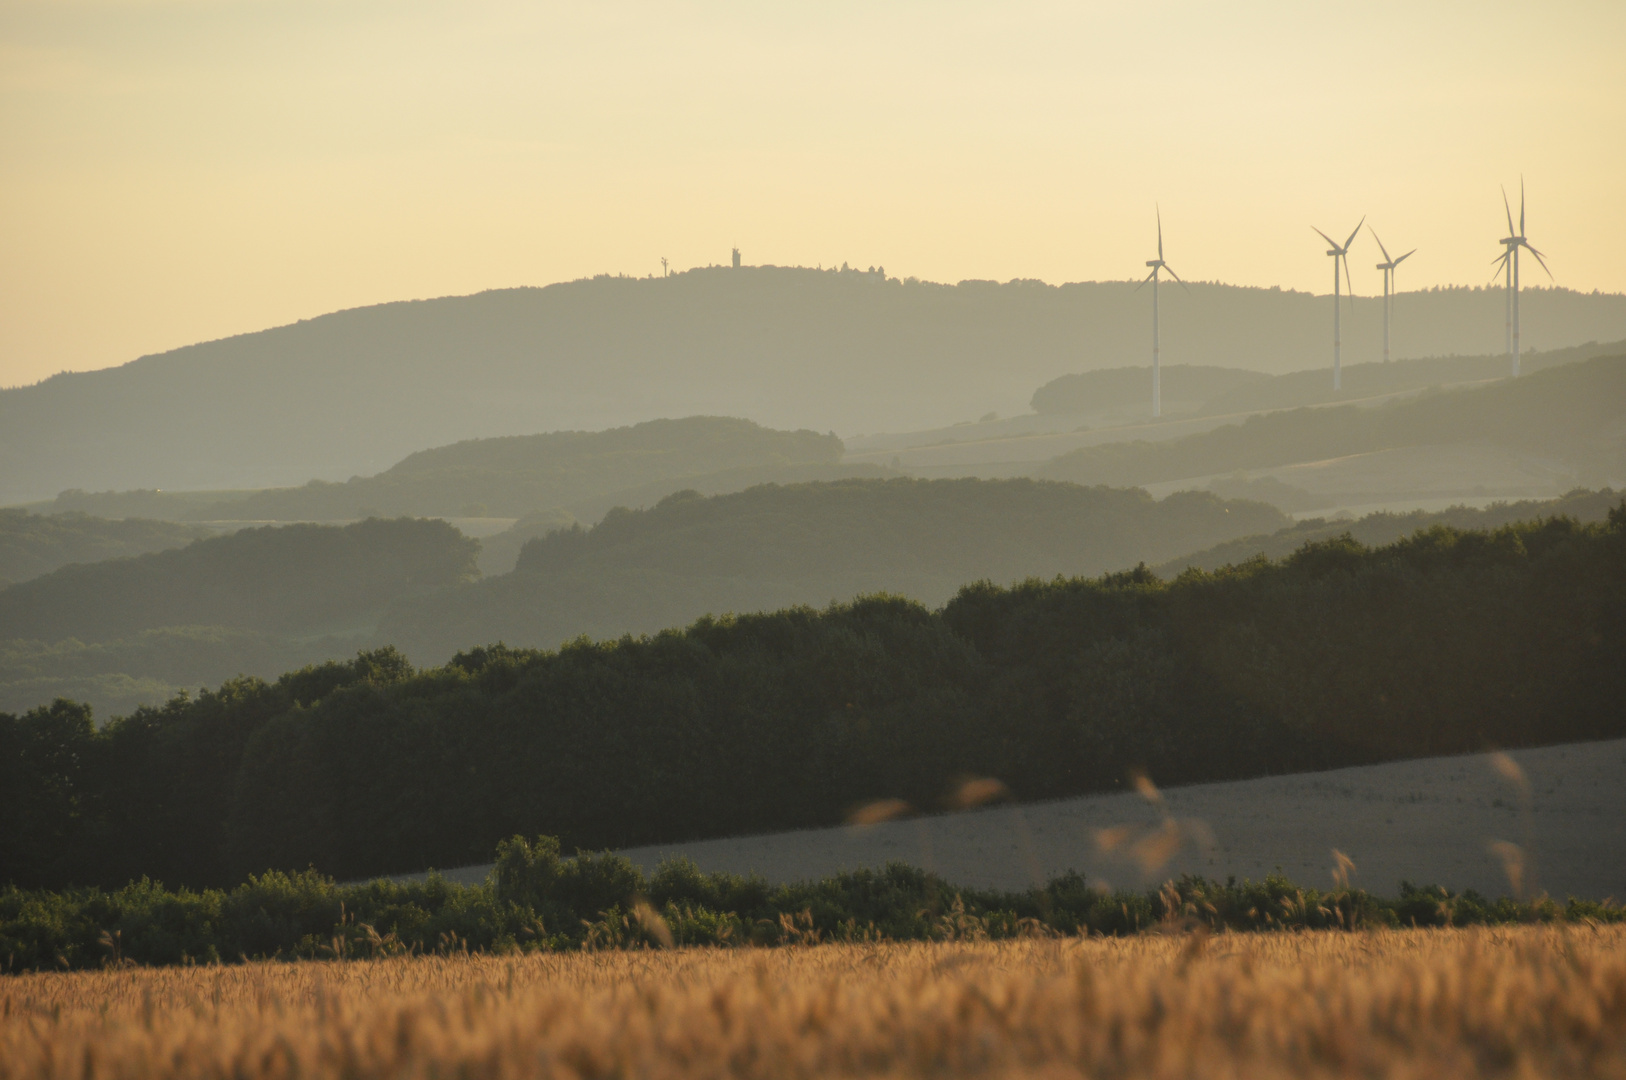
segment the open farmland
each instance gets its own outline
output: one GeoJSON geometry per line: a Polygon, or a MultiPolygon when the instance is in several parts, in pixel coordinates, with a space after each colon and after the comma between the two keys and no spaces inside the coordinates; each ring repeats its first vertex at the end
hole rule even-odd
{"type": "MultiPolygon", "coordinates": [[[[894,861],[915,864],[964,886],[1019,891],[1076,869],[1097,887],[1142,887],[1184,874],[1262,880],[1274,870],[1307,886],[1326,887],[1336,866],[1335,848],[1353,862],[1344,868],[1352,885],[1380,895],[1394,895],[1402,881],[1444,884],[1493,896],[1508,894],[1626,898],[1626,868],[1616,854],[1626,849],[1626,739],[1484,754],[1438,757],[1167,789],[1150,801],[1130,791],[882,822],[622,849],[619,853],[651,873],[667,858],[690,858],[702,871],[761,875],[774,883],[814,879],[864,867],[879,869],[894,861]],[[1509,879],[1509,856],[1516,857],[1517,884],[1509,879]]],[[[467,884],[483,882],[493,866],[484,864],[446,871],[447,879],[467,884]]]]}
{"type": "Polygon", "coordinates": [[[1626,1075],[1626,928],[1573,928],[1139,936],[1125,939],[1048,939],[727,950],[702,949],[516,956],[447,956],[28,975],[0,982],[0,1078],[229,1077],[244,1079],[300,1077],[911,1077],[1145,1076],[1150,1077],[1430,1077],[1626,1075]]]}

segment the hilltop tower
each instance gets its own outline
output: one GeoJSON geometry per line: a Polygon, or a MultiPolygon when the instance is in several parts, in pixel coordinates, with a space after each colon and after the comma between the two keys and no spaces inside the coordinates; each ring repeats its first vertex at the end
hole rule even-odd
{"type": "Polygon", "coordinates": [[[734,247],[732,250],[732,266],[735,270],[741,267],[741,256],[738,248],[734,247]]]}

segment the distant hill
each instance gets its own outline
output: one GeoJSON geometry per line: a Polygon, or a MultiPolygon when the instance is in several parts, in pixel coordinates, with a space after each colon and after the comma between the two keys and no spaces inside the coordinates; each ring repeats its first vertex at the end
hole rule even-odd
{"type": "MultiPolygon", "coordinates": [[[[1507,355],[1500,353],[1478,356],[1445,356],[1347,365],[1343,368],[1340,392],[1332,390],[1330,365],[1278,375],[1253,384],[1236,386],[1204,402],[1203,414],[1226,414],[1264,409],[1283,409],[1373,397],[1450,384],[1498,381],[1512,376],[1507,355]]],[[[1626,341],[1619,340],[1602,343],[1592,342],[1567,348],[1528,352],[1520,359],[1523,376],[1600,357],[1626,355],[1626,341]]]]}
{"type": "Polygon", "coordinates": [[[766,610],[793,604],[819,605],[874,591],[896,592],[934,605],[944,602],[967,582],[1100,573],[1286,525],[1286,517],[1271,507],[1192,493],[1155,501],[1142,491],[1101,489],[1038,481],[894,480],[763,486],[708,499],[690,491],[673,495],[647,511],[614,511],[592,529],[571,528],[525,544],[513,573],[400,604],[382,626],[380,641],[398,645],[417,661],[440,660],[477,641],[551,647],[579,634],[605,638],[683,625],[704,614],[766,610]]]}
{"type": "MultiPolygon", "coordinates": [[[[29,508],[45,514],[86,513],[109,517],[133,515],[196,522],[346,521],[373,516],[426,516],[456,518],[533,518],[540,514],[593,521],[615,505],[645,506],[686,487],[710,494],[741,490],[760,483],[883,477],[897,472],[874,464],[843,465],[841,440],[832,434],[767,429],[747,420],[723,416],[656,420],[603,432],[570,431],[472,440],[413,453],[384,472],[339,483],[315,480],[299,487],[207,493],[148,490],[88,492],[74,488],[29,508]]],[[[509,552],[503,572],[510,569],[519,544],[507,536],[487,548],[509,552]]]]}
{"type": "Polygon", "coordinates": [[[77,513],[42,515],[0,508],[0,587],[34,578],[71,563],[87,563],[178,547],[211,534],[199,526],[141,519],[108,520],[77,513]]]}
{"type": "Polygon", "coordinates": [[[1285,558],[1307,543],[1325,541],[1347,534],[1368,547],[1387,545],[1422,530],[1442,525],[1464,530],[1493,530],[1509,524],[1565,515],[1583,523],[1604,522],[1611,511],[1622,504],[1623,493],[1606,488],[1600,491],[1577,490],[1557,500],[1531,500],[1497,503],[1480,509],[1458,506],[1437,512],[1373,513],[1354,520],[1309,518],[1268,534],[1235,539],[1159,564],[1153,569],[1160,577],[1171,578],[1191,567],[1211,571],[1262,556],[1273,560],[1285,558]]]}
{"type": "Polygon", "coordinates": [[[0,712],[22,712],[60,697],[91,704],[100,720],[127,715],[142,705],[160,705],[178,695],[240,675],[270,678],[312,663],[353,655],[366,639],[326,636],[310,638],[214,627],[181,626],[146,630],[105,641],[0,639],[0,712]]]}
{"type": "MultiPolygon", "coordinates": [[[[1332,390],[1330,363],[1274,376],[1251,370],[1174,364],[1162,368],[1161,390],[1165,413],[1211,415],[1261,411],[1344,402],[1447,384],[1497,380],[1510,375],[1509,360],[1503,352],[1483,355],[1430,357],[1343,365],[1341,391],[1332,390]]],[[[1128,421],[1150,418],[1150,367],[1146,364],[1122,368],[1107,368],[1066,375],[1048,382],[1033,393],[1031,406],[1038,415],[1119,413],[1128,421]]],[[[1526,353],[1520,364],[1524,374],[1602,356],[1626,354],[1626,340],[1526,353]]]]}
{"type": "MultiPolygon", "coordinates": [[[[257,488],[374,474],[415,450],[474,438],[621,426],[663,415],[735,415],[778,428],[873,432],[929,428],[994,412],[1021,412],[1032,388],[1065,373],[1145,362],[1148,300],[1130,281],[1049,286],[1038,282],[931,284],[862,273],[759,267],[705,269],[660,279],[610,278],[363,308],[143,358],[107,371],[58,375],[35,386],[0,391],[0,503],[50,498],[61,490],[257,488]]],[[[1282,372],[1308,368],[1329,353],[1330,298],[1288,291],[1196,284],[1163,305],[1164,358],[1179,363],[1282,372]]],[[[1503,299],[1496,289],[1456,289],[1401,295],[1400,354],[1492,353],[1502,341],[1503,299]]],[[[1531,289],[1524,299],[1525,341],[1538,349],[1626,337],[1626,296],[1531,289]]],[[[1379,301],[1362,297],[1345,323],[1346,358],[1352,363],[1377,357],[1379,301]]]]}
{"type": "Polygon", "coordinates": [[[1506,379],[1481,387],[1430,393],[1369,408],[1346,406],[1295,409],[1253,416],[1241,423],[1162,442],[1134,441],[1091,446],[1065,453],[1036,471],[1039,476],[1088,484],[1138,485],[1405,448],[1476,444],[1507,448],[1560,460],[1584,483],[1589,476],[1607,481],[1626,470],[1626,355],[1557,366],[1516,380],[1506,379]]]}
{"type": "MultiPolygon", "coordinates": [[[[1134,416],[1150,415],[1151,379],[1150,364],[1092,370],[1058,377],[1035,390],[1030,402],[1033,411],[1040,414],[1092,414],[1116,412],[1134,416]]],[[[1174,411],[1196,411],[1209,402],[1234,394],[1247,395],[1273,379],[1266,373],[1235,368],[1174,364],[1161,367],[1160,381],[1163,406],[1174,411]]]]}
{"type": "Polygon", "coordinates": [[[240,501],[199,510],[216,517],[229,513],[248,520],[325,520],[375,516],[519,517],[559,506],[581,517],[601,515],[623,492],[652,487],[659,498],[702,477],[736,471],[759,474],[804,466],[836,466],[843,450],[839,438],[810,431],[773,431],[746,420],[721,417],[693,417],[677,420],[656,420],[601,432],[570,431],[465,441],[412,454],[382,473],[337,484],[314,480],[299,488],[261,490],[240,501]]]}
{"type": "Polygon", "coordinates": [[[446,587],[474,577],[477,544],[440,520],[374,520],[343,527],[308,525],[248,529],[158,553],[67,567],[0,591],[0,640],[107,642],[157,628],[199,626],[313,637],[326,633],[367,633],[380,610],[402,597],[446,587]]]}

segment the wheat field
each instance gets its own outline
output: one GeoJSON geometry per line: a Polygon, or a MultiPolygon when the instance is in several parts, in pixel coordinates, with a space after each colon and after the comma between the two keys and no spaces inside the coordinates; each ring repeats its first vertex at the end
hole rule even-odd
{"type": "Polygon", "coordinates": [[[1563,928],[1142,936],[1128,939],[1073,939],[483,956],[444,956],[24,975],[0,979],[0,1075],[5,1080],[183,1077],[281,1080],[297,1078],[788,1077],[1626,1077],[1626,928],[1563,928]]]}

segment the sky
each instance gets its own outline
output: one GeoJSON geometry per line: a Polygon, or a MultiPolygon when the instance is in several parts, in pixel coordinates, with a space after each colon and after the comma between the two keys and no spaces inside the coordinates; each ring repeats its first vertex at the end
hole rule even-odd
{"type": "MultiPolygon", "coordinates": [[[[602,0],[573,4],[492,0],[0,0],[0,387],[126,362],[141,355],[356,306],[617,273],[641,275],[726,261],[737,244],[747,264],[884,266],[890,276],[1078,281],[1136,277],[1155,253],[1154,207],[1161,206],[1168,261],[1183,278],[1329,292],[1331,265],[1311,225],[1343,238],[1364,214],[1394,254],[1416,246],[1399,287],[1486,283],[1505,228],[1499,185],[1528,185],[1528,234],[1566,288],[1626,292],[1626,4],[1619,0],[1324,2],[850,0],[602,0]]],[[[1363,233],[1351,257],[1356,292],[1379,291],[1378,247],[1363,233]]]]}

